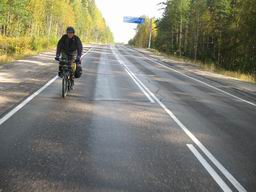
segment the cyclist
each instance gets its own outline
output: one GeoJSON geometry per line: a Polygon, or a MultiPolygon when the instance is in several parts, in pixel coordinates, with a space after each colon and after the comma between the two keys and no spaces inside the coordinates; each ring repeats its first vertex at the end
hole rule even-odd
{"type": "MultiPolygon", "coordinates": [[[[55,60],[60,61],[60,55],[61,57],[61,58],[69,61],[70,66],[72,66],[72,71],[75,75],[75,73],[81,76],[82,71],[81,64],[81,58],[83,47],[82,43],[79,37],[75,35],[75,29],[72,27],[68,27],[66,31],[66,34],[62,36],[58,43],[57,48],[55,60]],[[74,66],[71,65],[75,63],[77,64],[74,66]]],[[[62,67],[60,63],[59,68],[58,76],[62,77],[62,67]]]]}

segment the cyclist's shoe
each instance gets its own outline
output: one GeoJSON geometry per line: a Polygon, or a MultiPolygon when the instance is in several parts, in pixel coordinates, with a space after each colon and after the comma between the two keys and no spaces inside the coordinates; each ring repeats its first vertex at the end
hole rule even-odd
{"type": "Polygon", "coordinates": [[[58,76],[61,78],[63,78],[63,69],[62,65],[59,65],[59,69],[58,76]]]}
{"type": "Polygon", "coordinates": [[[60,61],[60,57],[58,56],[56,56],[55,59],[56,61],[60,61]]]}
{"type": "Polygon", "coordinates": [[[63,78],[63,74],[60,70],[58,73],[58,76],[61,78],[63,78]]]}

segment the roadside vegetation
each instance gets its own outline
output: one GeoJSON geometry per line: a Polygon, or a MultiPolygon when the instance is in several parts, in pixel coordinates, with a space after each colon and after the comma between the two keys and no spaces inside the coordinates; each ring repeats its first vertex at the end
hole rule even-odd
{"type": "MultiPolygon", "coordinates": [[[[203,68],[224,74],[233,76],[245,80],[256,81],[256,4],[256,0],[170,0],[162,4],[164,10],[163,17],[155,21],[156,28],[153,37],[152,47],[163,53],[177,57],[186,58],[195,62],[199,62],[203,68]]],[[[138,26],[136,36],[129,43],[130,45],[147,48],[148,33],[140,29],[142,28],[149,29],[150,24],[147,22],[142,26],[138,26]],[[146,41],[143,43],[140,41],[146,41]]]]}
{"type": "Polygon", "coordinates": [[[54,47],[61,36],[65,31],[67,26],[74,26],[77,33],[85,43],[93,42],[98,43],[109,43],[113,42],[113,38],[112,33],[106,23],[96,5],[94,0],[0,0],[0,63],[6,62],[20,57],[33,54],[54,47]]]}

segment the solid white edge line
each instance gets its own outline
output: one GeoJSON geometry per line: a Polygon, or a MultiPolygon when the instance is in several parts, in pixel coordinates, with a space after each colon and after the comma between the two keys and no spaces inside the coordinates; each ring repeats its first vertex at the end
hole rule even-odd
{"type": "MultiPolygon", "coordinates": [[[[137,78],[131,71],[127,66],[127,65],[124,64],[125,69],[129,71],[130,71],[130,73],[137,81],[143,88],[143,89],[147,91],[147,93],[151,94],[150,93],[150,90],[140,81],[141,80],[137,78]]],[[[151,98],[153,97],[150,97],[153,101],[154,104],[156,102],[151,98]]]]}
{"type": "MultiPolygon", "coordinates": [[[[147,91],[151,96],[166,112],[179,126],[191,139],[202,151],[212,162],[222,173],[234,186],[239,192],[246,192],[246,190],[233,176],[222,164],[218,161],[206,147],[191,133],[179,119],[175,116],[173,112],[169,109],[157,98],[155,94],[153,94],[141,81],[141,84],[143,84],[147,91]]],[[[133,72],[130,70],[129,70],[133,75],[134,76],[135,76],[133,72]]],[[[126,67],[129,69],[127,66],[126,67]]],[[[136,78],[138,79],[137,76],[136,78]]]]}
{"type": "MultiPolygon", "coordinates": [[[[229,95],[229,96],[246,103],[255,107],[256,107],[256,104],[252,102],[241,98],[232,94],[221,89],[209,84],[198,79],[185,74],[172,68],[160,63],[154,59],[147,57],[146,56],[142,54],[142,56],[148,60],[149,60],[155,63],[156,64],[168,69],[188,78],[200,83],[206,86],[216,90],[227,95],[229,95]]],[[[132,49],[128,48],[126,48],[131,50],[133,50],[131,51],[138,52],[132,49]]]]}
{"type": "Polygon", "coordinates": [[[120,58],[115,51],[115,49],[114,51],[111,45],[111,48],[112,52],[118,61],[123,67],[124,65],[125,70],[131,78],[143,93],[148,99],[151,103],[155,103],[155,102],[152,98],[142,86],[142,84],[140,84],[137,80],[136,76],[134,77],[130,71],[129,68],[127,68],[123,61],[120,58]]]}
{"type": "MultiPolygon", "coordinates": [[[[43,91],[49,86],[57,79],[58,79],[58,76],[56,76],[49,81],[42,87],[38,90],[32,94],[19,104],[5,115],[0,119],[0,125],[1,125],[5,122],[10,118],[17,112],[21,109],[32,100],[43,91]]],[[[89,53],[92,48],[89,48],[87,52],[82,55],[81,59],[88,53],[89,53]]]]}
{"type": "Polygon", "coordinates": [[[157,63],[163,67],[164,67],[175,72],[180,74],[186,77],[202,84],[204,84],[204,85],[216,90],[230,96],[236,99],[251,105],[255,107],[256,107],[256,104],[247,100],[241,98],[230,93],[218,88],[214,86],[204,82],[195,78],[189,76],[178,71],[174,69],[172,69],[166,66],[155,61],[153,61],[153,62],[157,63]]]}
{"type": "Polygon", "coordinates": [[[151,96],[149,95],[148,88],[139,80],[141,79],[139,79],[132,73],[128,67],[124,64],[124,67],[126,71],[130,74],[133,79],[135,79],[135,81],[137,81],[140,86],[141,88],[142,86],[142,90],[144,90],[146,94],[147,96],[148,94],[148,97],[153,101],[150,103],[155,103],[155,102],[151,96]]]}
{"type": "Polygon", "coordinates": [[[140,89],[149,100],[151,103],[156,103],[154,101],[149,95],[141,86],[131,74],[126,68],[125,70],[135,83],[140,89]]]}
{"type": "Polygon", "coordinates": [[[49,81],[42,87],[37,91],[33,93],[33,94],[28,97],[18,105],[5,115],[0,119],[0,125],[1,125],[11,117],[22,108],[27,104],[34,98],[39,94],[51,84],[59,77],[57,76],[54,77],[54,78],[49,81]]]}
{"type": "Polygon", "coordinates": [[[197,159],[207,171],[215,181],[221,188],[224,192],[232,192],[232,190],[230,188],[222,179],[218,174],[204,158],[192,144],[187,144],[187,146],[197,159]]]}

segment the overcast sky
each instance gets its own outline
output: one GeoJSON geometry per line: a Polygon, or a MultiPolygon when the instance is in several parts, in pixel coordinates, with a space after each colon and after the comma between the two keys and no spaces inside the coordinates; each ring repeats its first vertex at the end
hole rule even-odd
{"type": "Polygon", "coordinates": [[[161,17],[162,13],[163,12],[158,9],[161,7],[156,4],[163,2],[166,0],[96,0],[97,5],[98,7],[101,11],[107,23],[110,27],[113,33],[114,33],[114,37],[116,42],[123,42],[127,43],[129,39],[130,39],[134,36],[135,32],[136,24],[133,24],[123,23],[123,16],[136,16],[146,15],[152,17],[161,17]]]}

